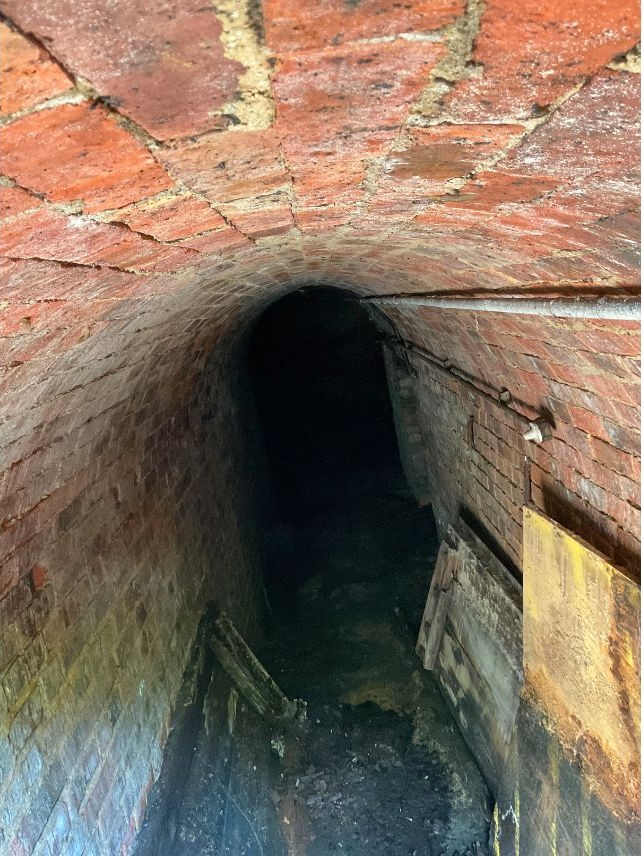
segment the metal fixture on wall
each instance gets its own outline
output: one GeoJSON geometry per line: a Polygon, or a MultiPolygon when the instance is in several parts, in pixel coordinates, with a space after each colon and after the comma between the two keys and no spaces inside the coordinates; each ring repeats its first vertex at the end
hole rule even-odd
{"type": "Polygon", "coordinates": [[[538,299],[523,298],[519,296],[506,298],[473,298],[439,297],[407,295],[386,295],[361,299],[366,303],[446,309],[509,314],[612,320],[639,321],[641,317],[641,304],[638,298],[616,298],[610,297],[538,299]]]}
{"type": "Polygon", "coordinates": [[[550,424],[545,419],[538,419],[529,423],[529,429],[522,435],[524,440],[538,444],[540,444],[552,438],[552,433],[550,424]]]}
{"type": "Polygon", "coordinates": [[[526,441],[544,442],[552,437],[552,427],[535,409],[531,408],[535,416],[526,416],[510,405],[514,400],[509,390],[503,389],[495,391],[495,394],[482,389],[471,380],[461,375],[449,359],[441,359],[412,342],[400,339],[388,339],[389,343],[396,346],[405,352],[416,355],[436,369],[468,388],[478,396],[492,403],[505,412],[510,414],[524,426],[523,436],[526,441]],[[535,425],[538,426],[539,434],[533,433],[535,425]],[[538,435],[541,439],[537,440],[538,435]]]}

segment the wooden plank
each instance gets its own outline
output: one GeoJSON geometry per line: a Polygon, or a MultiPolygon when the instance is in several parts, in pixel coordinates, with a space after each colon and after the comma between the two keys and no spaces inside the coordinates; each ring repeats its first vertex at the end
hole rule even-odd
{"type": "Polygon", "coordinates": [[[446,700],[465,739],[481,767],[491,791],[496,794],[518,708],[523,679],[522,664],[522,618],[520,585],[464,522],[460,520],[447,529],[446,543],[451,546],[449,567],[440,587],[440,599],[425,643],[423,661],[437,676],[446,700]]]}
{"type": "Polygon", "coordinates": [[[434,670],[442,640],[452,594],[453,582],[458,560],[458,552],[449,549],[444,564],[444,569],[438,590],[438,596],[433,616],[427,636],[423,661],[424,669],[429,670],[434,670]]]}
{"type": "Polygon", "coordinates": [[[520,586],[504,567],[464,522],[460,520],[452,528],[461,556],[458,572],[458,581],[455,587],[448,617],[449,628],[480,678],[488,687],[487,693],[498,707],[499,716],[496,723],[498,738],[502,733],[508,742],[517,710],[523,681],[522,660],[522,595],[520,586]]]}
{"type": "Polygon", "coordinates": [[[443,576],[446,565],[446,561],[449,550],[448,544],[443,541],[440,546],[434,569],[419,631],[415,650],[417,655],[423,658],[426,645],[426,639],[429,626],[433,618],[438,599],[443,576]]]}
{"type": "Polygon", "coordinates": [[[492,793],[496,792],[501,776],[511,735],[499,728],[500,712],[496,706],[494,696],[478,674],[466,653],[454,638],[448,623],[443,634],[438,657],[437,675],[444,692],[444,697],[465,740],[472,752],[492,793]]]}
{"type": "Polygon", "coordinates": [[[209,644],[225,670],[246,699],[260,715],[273,719],[288,718],[305,718],[305,703],[298,700],[291,700],[286,697],[258,660],[225,613],[220,613],[213,624],[213,631],[209,644]]]}

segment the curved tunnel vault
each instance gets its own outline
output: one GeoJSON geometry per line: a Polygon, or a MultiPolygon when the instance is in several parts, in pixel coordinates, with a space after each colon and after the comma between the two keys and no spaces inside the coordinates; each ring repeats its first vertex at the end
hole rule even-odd
{"type": "MultiPolygon", "coordinates": [[[[253,700],[264,685],[229,652],[213,662],[207,639],[219,637],[206,614],[182,689],[163,766],[135,852],[141,856],[167,851],[179,856],[206,852],[322,856],[340,849],[355,856],[387,856],[390,852],[453,853],[483,845],[489,835],[489,794],[479,769],[453,723],[435,682],[425,676],[413,650],[430,565],[439,549],[431,509],[417,507],[401,470],[380,332],[353,293],[336,288],[308,288],[294,291],[269,306],[238,340],[237,368],[232,377],[244,427],[245,455],[256,464],[252,475],[255,504],[245,508],[246,543],[255,536],[262,573],[265,605],[260,634],[252,627],[258,657],[288,697],[305,700],[305,718],[300,722],[272,716],[268,706],[258,717],[253,700]]],[[[205,402],[214,402],[209,384],[204,390],[205,402]]]]}
{"type": "MultiPolygon", "coordinates": [[[[131,851],[162,756],[203,605],[215,599],[254,645],[265,601],[261,576],[269,474],[246,355],[252,329],[305,287],[321,305],[329,288],[352,294],[343,311],[359,305],[377,319],[402,471],[419,507],[431,506],[440,539],[466,554],[467,621],[448,623],[439,669],[460,676],[443,691],[458,727],[472,745],[486,722],[490,736],[474,753],[489,782],[498,780],[496,842],[502,856],[539,855],[542,842],[559,851],[630,854],[635,848],[641,811],[632,790],[639,780],[640,467],[639,322],[629,319],[506,313],[506,301],[623,299],[638,295],[639,13],[635,3],[433,2],[263,0],[263,4],[177,0],[171,17],[158,3],[49,0],[0,0],[0,853],[102,856],[131,851]],[[529,558],[534,546],[569,544],[587,565],[572,579],[540,572],[553,564],[529,558]],[[523,441],[524,420],[545,419],[552,437],[537,445],[523,441]],[[500,583],[496,596],[476,600],[473,570],[500,583]],[[468,307],[424,307],[420,295],[468,298],[468,307]],[[540,601],[560,624],[541,628],[540,601]],[[402,303],[378,303],[386,295],[406,298],[402,303]]],[[[331,309],[334,351],[346,355],[340,385],[352,376],[362,416],[369,382],[359,381],[361,324],[331,309]]],[[[376,431],[355,421],[346,455],[393,455],[378,398],[376,431]]]]}
{"type": "MultiPolygon", "coordinates": [[[[8,765],[2,795],[8,833],[29,846],[53,839],[55,824],[99,853],[115,852],[124,838],[126,806],[135,805],[133,831],[143,822],[145,802],[137,797],[160,772],[168,720],[203,603],[214,598],[251,638],[263,600],[259,570],[261,539],[256,524],[266,511],[261,486],[266,474],[256,450],[261,441],[252,409],[252,390],[243,357],[251,326],[271,300],[265,275],[221,291],[215,278],[203,275],[176,292],[131,296],[128,313],[108,302],[99,326],[51,359],[19,360],[11,374],[24,379],[26,393],[11,387],[5,402],[13,408],[4,426],[7,501],[3,506],[3,642],[7,661],[3,675],[8,765]],[[44,804],[41,829],[24,812],[36,798],[44,804]],[[87,825],[92,813],[103,820],[97,831],[87,825]],[[28,762],[34,786],[20,772],[28,762]]],[[[415,341],[439,360],[440,367],[391,346],[388,361],[397,421],[408,444],[401,450],[418,499],[431,502],[441,534],[464,506],[474,512],[491,545],[496,541],[521,569],[521,509],[525,494],[524,445],[516,421],[483,397],[472,397],[456,375],[463,370],[485,390],[503,385],[537,410],[545,399],[556,417],[553,443],[535,449],[530,472],[533,503],[622,560],[629,561],[637,496],[634,442],[622,397],[629,395],[636,364],[631,354],[637,325],[429,310],[388,307],[388,338],[415,341]],[[610,366],[609,434],[603,440],[574,425],[589,394],[559,380],[577,371],[580,359],[597,391],[610,366]],[[630,493],[629,501],[574,474],[564,460],[592,462],[597,454],[611,455],[609,477],[630,493]],[[615,527],[607,501],[622,515],[615,527]],[[445,354],[457,371],[444,373],[445,354]],[[553,359],[551,370],[535,349],[553,359]]],[[[304,283],[288,283],[281,267],[271,299],[304,283]]],[[[609,475],[603,465],[586,464],[598,481],[609,475]]],[[[304,282],[325,280],[311,270],[304,282]]]]}

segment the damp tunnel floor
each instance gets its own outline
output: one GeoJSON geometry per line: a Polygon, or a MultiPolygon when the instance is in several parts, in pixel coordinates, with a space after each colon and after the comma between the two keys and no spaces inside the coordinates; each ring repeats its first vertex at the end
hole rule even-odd
{"type": "Polygon", "coordinates": [[[279,527],[271,534],[266,576],[271,613],[255,653],[286,695],[308,702],[305,728],[283,729],[262,719],[235,689],[202,640],[197,642],[176,708],[159,781],[152,790],[146,817],[138,839],[135,856],[195,856],[199,854],[235,854],[239,856],[316,856],[339,853],[355,856],[431,856],[485,852],[489,817],[489,797],[484,782],[443,701],[433,677],[423,670],[413,648],[438,544],[430,509],[419,508],[401,486],[379,475],[338,484],[334,505],[322,504],[316,514],[294,526],[279,527]]]}

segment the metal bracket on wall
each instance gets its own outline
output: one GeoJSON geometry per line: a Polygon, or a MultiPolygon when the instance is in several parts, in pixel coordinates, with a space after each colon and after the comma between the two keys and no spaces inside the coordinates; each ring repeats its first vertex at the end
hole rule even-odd
{"type": "MultiPolygon", "coordinates": [[[[414,343],[401,339],[389,339],[390,343],[407,352],[416,355],[436,369],[452,379],[456,380],[476,395],[493,404],[498,408],[514,417],[523,427],[523,437],[526,441],[540,443],[552,438],[552,426],[540,413],[531,417],[525,415],[509,404],[514,400],[508,396],[505,388],[498,390],[493,394],[483,389],[472,380],[466,377],[448,360],[442,360],[414,343]]],[[[535,409],[529,408],[536,414],[535,409]]]]}
{"type": "Polygon", "coordinates": [[[541,418],[529,423],[529,429],[523,433],[523,439],[538,444],[540,444],[552,438],[552,432],[550,424],[545,420],[541,418]]]}

